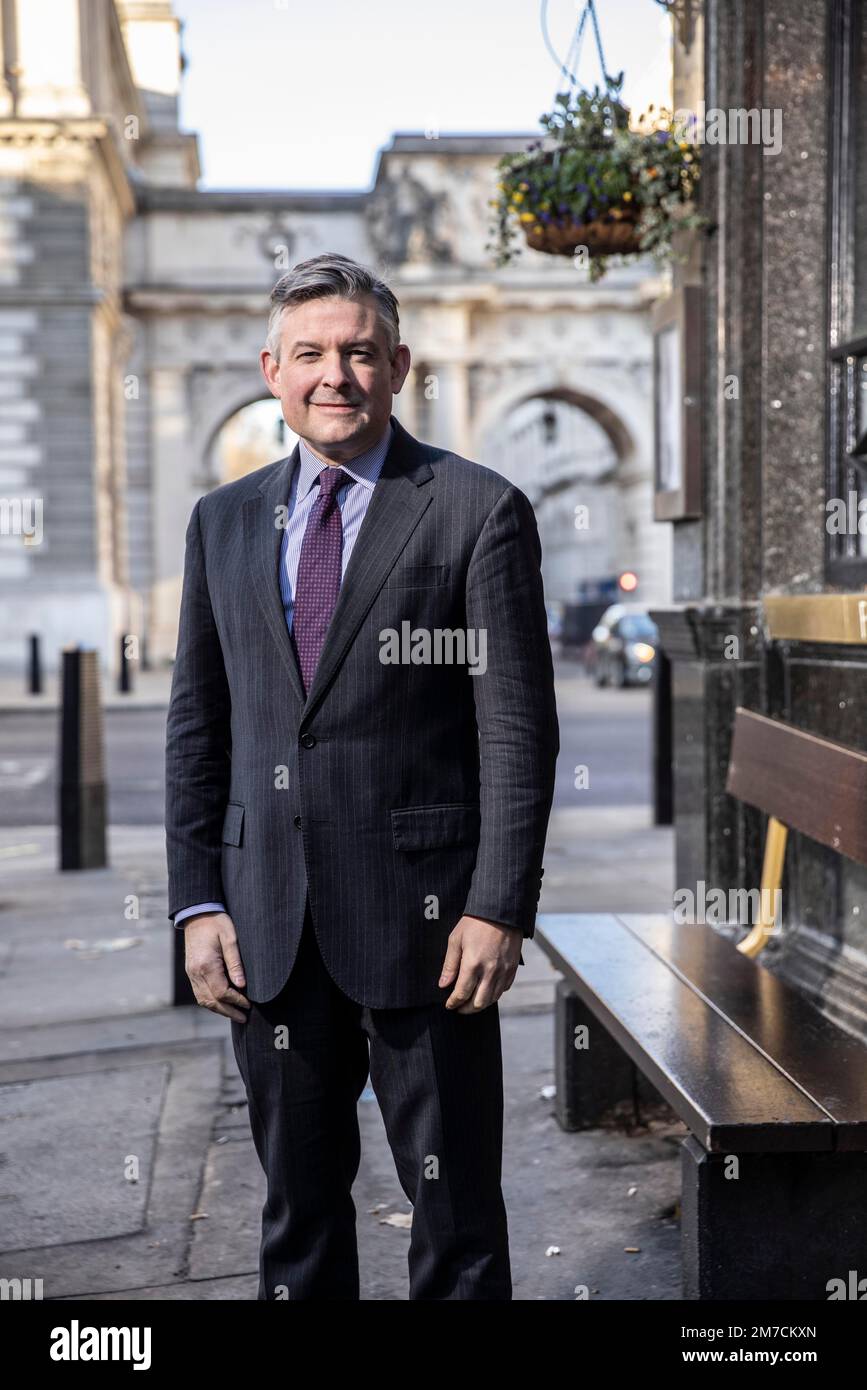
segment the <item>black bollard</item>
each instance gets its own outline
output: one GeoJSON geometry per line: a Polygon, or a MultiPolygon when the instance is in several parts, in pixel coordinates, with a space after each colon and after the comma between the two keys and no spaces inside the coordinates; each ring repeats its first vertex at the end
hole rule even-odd
{"type": "Polygon", "coordinates": [[[131,662],[127,654],[127,644],[130,634],[122,633],[120,639],[118,691],[123,694],[132,692],[132,685],[131,662]]]}
{"type": "Polygon", "coordinates": [[[85,869],[106,867],[106,791],[104,763],[102,711],[100,702],[98,653],[93,650],[72,649],[63,652],[60,725],[59,828],[61,870],[85,869]]]}
{"type": "Polygon", "coordinates": [[[653,768],[654,825],[671,825],[673,821],[673,760],[671,666],[671,658],[657,645],[652,682],[653,768]]]}
{"type": "Polygon", "coordinates": [[[40,639],[38,634],[30,634],[28,638],[28,693],[37,695],[42,693],[42,667],[41,660],[40,639]]]}

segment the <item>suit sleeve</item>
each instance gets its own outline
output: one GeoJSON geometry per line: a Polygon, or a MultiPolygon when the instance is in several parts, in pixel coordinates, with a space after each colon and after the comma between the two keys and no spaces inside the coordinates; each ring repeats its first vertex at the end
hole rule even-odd
{"type": "Polygon", "coordinates": [[[480,533],[469,564],[466,585],[467,627],[487,632],[486,670],[469,678],[473,683],[480,758],[480,842],[465,913],[520,929],[524,937],[533,937],[541,882],[544,847],[552,801],[559,740],[553,668],[541,574],[541,546],[533,508],[521,490],[510,486],[499,498],[480,533]]]}
{"type": "Polygon", "coordinates": [[[221,875],[221,846],[222,826],[229,792],[231,761],[231,707],[228,683],[208,589],[201,532],[201,499],[193,509],[186,535],[186,551],[178,639],[166,730],[166,839],[169,885],[169,918],[192,904],[225,901],[221,875]]]}

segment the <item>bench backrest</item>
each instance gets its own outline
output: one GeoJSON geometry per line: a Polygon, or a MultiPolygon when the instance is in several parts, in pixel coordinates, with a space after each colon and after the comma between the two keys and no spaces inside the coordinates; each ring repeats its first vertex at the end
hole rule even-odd
{"type": "Polygon", "coordinates": [[[745,803],[759,808],[786,825],[860,863],[867,863],[867,754],[741,707],[737,707],[725,790],[745,803]]]}

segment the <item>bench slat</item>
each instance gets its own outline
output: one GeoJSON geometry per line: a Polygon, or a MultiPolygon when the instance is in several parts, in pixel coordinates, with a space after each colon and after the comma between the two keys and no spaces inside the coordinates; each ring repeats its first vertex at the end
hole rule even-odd
{"type": "Polygon", "coordinates": [[[534,940],[572,984],[582,999],[709,1152],[824,1151],[834,1148],[833,1123],[827,1115],[614,915],[538,914],[534,940]]]}
{"type": "Polygon", "coordinates": [[[726,786],[726,791],[740,800],[758,808],[813,839],[858,862],[867,864],[867,754],[740,707],[736,711],[726,786]]]}
{"type": "Polygon", "coordinates": [[[785,1075],[834,1120],[835,1147],[842,1150],[867,1150],[867,1047],[818,1011],[799,991],[736,950],[732,944],[707,924],[692,925],[675,922],[669,914],[617,914],[618,918],[660,958],[671,966],[718,1009],[785,1075]]]}

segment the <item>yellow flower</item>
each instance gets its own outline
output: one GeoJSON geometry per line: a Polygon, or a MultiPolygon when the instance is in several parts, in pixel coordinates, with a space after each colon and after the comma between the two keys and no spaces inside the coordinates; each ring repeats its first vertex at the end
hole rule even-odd
{"type": "Polygon", "coordinates": [[[520,204],[524,199],[524,194],[520,192],[516,192],[512,194],[512,200],[511,200],[513,204],[520,204]]]}
{"type": "Polygon", "coordinates": [[[527,182],[522,182],[518,185],[520,189],[526,191],[530,188],[527,182]]]}
{"type": "Polygon", "coordinates": [[[633,196],[631,192],[627,191],[623,193],[623,200],[627,202],[631,201],[633,196]]]}
{"type": "Polygon", "coordinates": [[[680,150],[688,150],[688,142],[684,140],[678,141],[678,146],[680,150]]]}
{"type": "Polygon", "coordinates": [[[519,215],[519,220],[523,222],[535,222],[536,218],[535,218],[534,214],[528,212],[524,212],[519,215]]]}

